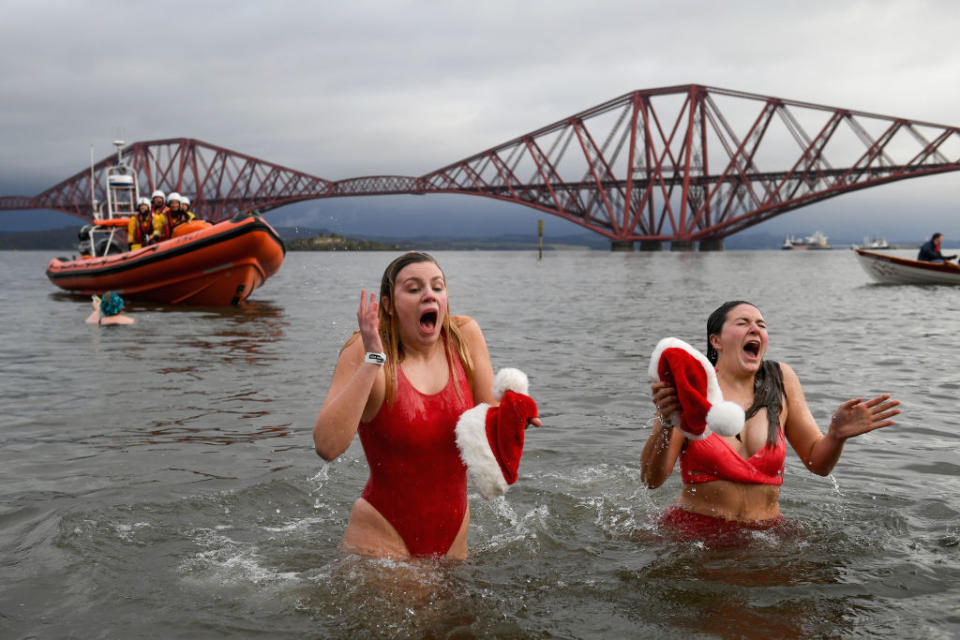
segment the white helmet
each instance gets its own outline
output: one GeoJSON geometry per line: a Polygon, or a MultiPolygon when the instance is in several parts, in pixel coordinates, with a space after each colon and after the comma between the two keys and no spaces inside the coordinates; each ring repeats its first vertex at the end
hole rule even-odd
{"type": "Polygon", "coordinates": [[[182,195],[180,197],[181,206],[185,208],[185,207],[189,206],[191,200],[187,197],[182,195]]]}
{"type": "Polygon", "coordinates": [[[180,200],[180,194],[176,192],[171,192],[167,197],[167,202],[168,204],[173,201],[175,200],[179,202],[180,200]]]}
{"type": "Polygon", "coordinates": [[[165,201],[165,196],[164,192],[158,189],[153,192],[151,196],[151,200],[154,198],[159,197],[164,199],[165,201]]]}
{"type": "Polygon", "coordinates": [[[149,199],[145,197],[139,197],[137,201],[137,208],[141,205],[145,205],[149,206],[150,204],[150,199],[149,199]]]}

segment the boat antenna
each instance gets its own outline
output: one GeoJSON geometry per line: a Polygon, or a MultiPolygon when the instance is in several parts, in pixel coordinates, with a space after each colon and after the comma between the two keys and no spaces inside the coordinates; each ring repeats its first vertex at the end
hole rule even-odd
{"type": "Polygon", "coordinates": [[[116,148],[117,152],[117,166],[119,167],[123,166],[122,153],[122,148],[126,141],[119,139],[113,141],[113,143],[116,148]]]}
{"type": "Polygon", "coordinates": [[[91,142],[90,147],[90,193],[91,199],[92,215],[96,212],[97,206],[95,195],[95,181],[94,158],[94,146],[91,142]]]}

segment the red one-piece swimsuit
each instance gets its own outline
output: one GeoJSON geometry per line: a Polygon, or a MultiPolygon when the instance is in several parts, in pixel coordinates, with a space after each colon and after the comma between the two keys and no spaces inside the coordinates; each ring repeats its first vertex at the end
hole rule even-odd
{"type": "Polygon", "coordinates": [[[470,386],[459,358],[455,357],[447,385],[437,394],[424,394],[415,389],[398,366],[396,401],[392,404],[384,403],[372,421],[360,424],[358,431],[370,469],[370,475],[362,495],[397,531],[412,556],[444,556],[457,536],[467,509],[466,486],[466,470],[455,442],[455,426],[461,414],[474,405],[470,386]]]}

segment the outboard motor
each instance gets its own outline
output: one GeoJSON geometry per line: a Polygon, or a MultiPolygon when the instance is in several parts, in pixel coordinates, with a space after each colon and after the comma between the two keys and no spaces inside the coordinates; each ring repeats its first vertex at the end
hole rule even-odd
{"type": "Polygon", "coordinates": [[[93,225],[84,225],[79,232],[77,250],[82,255],[91,255],[93,247],[92,246],[90,233],[93,228],[93,225]]]}
{"type": "Polygon", "coordinates": [[[96,254],[99,256],[122,253],[126,250],[116,238],[109,237],[100,240],[96,246],[96,254]]]}

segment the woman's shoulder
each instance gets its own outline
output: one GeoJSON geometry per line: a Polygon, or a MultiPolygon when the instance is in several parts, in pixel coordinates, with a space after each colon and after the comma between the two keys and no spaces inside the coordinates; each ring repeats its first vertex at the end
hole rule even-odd
{"type": "Polygon", "coordinates": [[[773,364],[778,365],[784,377],[791,376],[796,379],[796,374],[792,367],[781,361],[774,361],[773,364]]]}
{"type": "Polygon", "coordinates": [[[473,332],[480,333],[481,331],[479,326],[475,319],[470,316],[462,315],[453,315],[451,318],[451,322],[464,334],[473,332]]]}
{"type": "Polygon", "coordinates": [[[781,361],[773,363],[779,367],[783,381],[784,390],[787,392],[788,398],[791,394],[791,389],[796,389],[801,386],[799,379],[795,371],[787,364],[781,361]]]}
{"type": "Polygon", "coordinates": [[[360,331],[355,331],[346,341],[340,351],[339,358],[341,360],[359,357],[363,350],[363,342],[360,338],[360,331]]]}
{"type": "Polygon", "coordinates": [[[477,324],[473,317],[466,315],[452,315],[450,321],[454,323],[460,328],[468,324],[477,324]]]}

